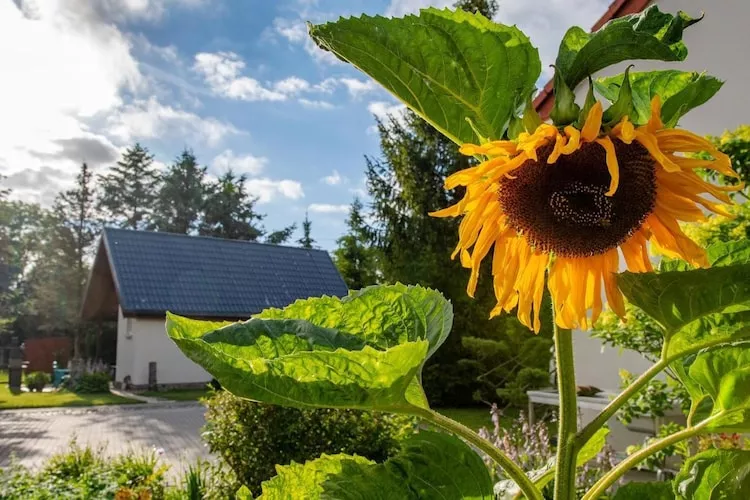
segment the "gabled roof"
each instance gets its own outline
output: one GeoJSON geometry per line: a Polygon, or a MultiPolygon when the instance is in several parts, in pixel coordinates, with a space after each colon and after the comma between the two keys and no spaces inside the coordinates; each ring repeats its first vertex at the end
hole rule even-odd
{"type": "MultiPolygon", "coordinates": [[[[602,16],[591,28],[591,32],[599,30],[603,25],[612,20],[630,14],[634,14],[642,11],[648,6],[651,0],[614,0],[606,11],[602,16]]],[[[548,118],[554,104],[554,98],[553,79],[548,81],[535,98],[533,103],[536,110],[544,121],[548,118]]]]}
{"type": "Polygon", "coordinates": [[[187,316],[233,319],[246,318],[268,307],[283,307],[300,298],[325,295],[344,296],[349,291],[327,252],[241,241],[165,233],[106,228],[103,232],[87,287],[81,314],[84,319],[113,319],[117,317],[117,304],[121,307],[125,316],[163,316],[166,310],[187,316]]]}

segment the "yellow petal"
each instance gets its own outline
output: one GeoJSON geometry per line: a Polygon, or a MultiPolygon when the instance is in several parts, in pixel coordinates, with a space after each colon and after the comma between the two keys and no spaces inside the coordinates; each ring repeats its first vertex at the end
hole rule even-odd
{"type": "Polygon", "coordinates": [[[606,162],[609,174],[610,174],[611,178],[609,189],[605,194],[605,196],[613,196],[618,188],[619,182],[619,166],[613,142],[611,140],[607,135],[598,139],[595,141],[602,146],[606,153],[606,162]]]}
{"type": "Polygon", "coordinates": [[[581,131],[581,138],[585,141],[590,142],[594,140],[599,134],[601,127],[603,111],[601,103],[597,101],[592,107],[587,117],[584,125],[581,131]]]}
{"type": "Polygon", "coordinates": [[[613,135],[620,138],[623,142],[630,145],[635,138],[635,128],[632,122],[630,122],[628,117],[624,116],[618,125],[615,126],[612,131],[613,135]]]}
{"type": "Polygon", "coordinates": [[[661,104],[660,97],[657,93],[652,99],[651,104],[651,115],[648,122],[645,126],[651,133],[655,132],[664,128],[661,118],[661,104]]]}
{"type": "Polygon", "coordinates": [[[580,144],[581,132],[573,126],[567,125],[564,130],[569,139],[565,147],[561,148],[561,153],[567,155],[572,153],[578,150],[580,144]]]}
{"type": "Polygon", "coordinates": [[[555,144],[553,150],[548,157],[547,162],[548,164],[552,164],[556,162],[560,155],[562,151],[563,146],[565,146],[565,138],[562,134],[558,134],[555,140],[555,144]]]}
{"type": "Polygon", "coordinates": [[[646,127],[641,127],[635,131],[636,138],[648,151],[651,156],[668,172],[676,172],[680,171],[680,167],[677,165],[661,151],[655,137],[643,129],[646,127]]]}

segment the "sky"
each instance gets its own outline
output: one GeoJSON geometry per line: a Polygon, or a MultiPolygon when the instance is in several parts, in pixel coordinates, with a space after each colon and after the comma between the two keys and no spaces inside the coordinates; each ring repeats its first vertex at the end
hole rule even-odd
{"type": "MultiPolygon", "coordinates": [[[[126,147],[138,141],[154,154],[157,166],[169,165],[184,148],[190,148],[213,177],[230,169],[248,176],[247,189],[258,198],[256,208],[267,215],[262,224],[270,231],[301,221],[307,211],[312,222],[312,235],[322,249],[332,250],[338,237],[344,232],[348,206],[356,195],[367,200],[364,177],[365,156],[379,157],[379,146],[374,117],[398,112],[403,106],[368,77],[316,47],[307,36],[305,22],[319,23],[359,14],[402,16],[428,6],[447,7],[453,0],[0,0],[0,172],[16,198],[49,206],[58,192],[71,186],[74,175],[84,160],[99,174],[117,161],[126,147]]],[[[539,85],[548,79],[559,41],[567,27],[576,24],[588,29],[605,12],[610,0],[501,0],[496,21],[519,26],[539,49],[544,70],[539,85]]]]}

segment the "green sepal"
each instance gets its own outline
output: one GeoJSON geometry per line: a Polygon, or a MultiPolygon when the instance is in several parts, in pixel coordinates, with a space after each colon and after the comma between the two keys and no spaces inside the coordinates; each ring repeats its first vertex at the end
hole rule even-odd
{"type": "Polygon", "coordinates": [[[526,98],[524,108],[520,116],[515,114],[512,117],[509,125],[508,134],[508,139],[516,139],[521,132],[533,133],[543,122],[541,118],[534,106],[533,101],[533,93],[526,98]]]}
{"type": "Polygon", "coordinates": [[[589,88],[586,95],[583,108],[582,108],[576,123],[577,128],[581,128],[585,122],[591,109],[597,101],[594,92],[594,85],[592,81],[591,77],[589,77],[589,88]]]}
{"type": "Polygon", "coordinates": [[[555,67],[554,82],[554,104],[550,116],[556,126],[563,126],[573,123],[579,116],[581,110],[579,105],[575,103],[575,95],[565,82],[559,70],[555,67]]]}
{"type": "Polygon", "coordinates": [[[612,126],[619,122],[625,116],[631,116],[633,113],[633,103],[632,92],[629,75],[629,72],[632,65],[630,65],[625,70],[617,99],[609,108],[604,111],[602,123],[608,126],[612,126]]]}

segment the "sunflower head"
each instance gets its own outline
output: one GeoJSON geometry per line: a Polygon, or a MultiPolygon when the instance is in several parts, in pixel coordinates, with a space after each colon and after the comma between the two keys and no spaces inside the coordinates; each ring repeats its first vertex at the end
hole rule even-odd
{"type": "Polygon", "coordinates": [[[446,180],[447,189],[465,185],[466,195],[458,204],[432,214],[438,217],[464,217],[459,228],[459,240],[454,256],[459,255],[464,266],[471,269],[467,293],[474,296],[481,263],[492,251],[492,272],[497,303],[490,316],[515,309],[521,322],[538,332],[540,328],[539,311],[546,282],[553,299],[557,323],[564,328],[587,328],[600,315],[604,296],[617,314],[624,315],[624,302],[614,280],[622,259],[630,272],[650,271],[649,245],[666,255],[681,258],[697,266],[707,266],[705,251],[684,234],[678,223],[703,219],[707,211],[729,215],[720,203],[729,203],[728,188],[711,185],[699,176],[696,169],[710,169],[733,177],[729,158],[706,140],[690,132],[665,127],[661,119],[660,95],[652,98],[649,121],[637,127],[626,114],[613,124],[605,124],[602,103],[593,102],[580,126],[544,124],[511,140],[462,145],[461,152],[481,159],[478,165],[456,173],[446,180]],[[711,159],[697,160],[683,154],[706,151],[711,159]]]}

